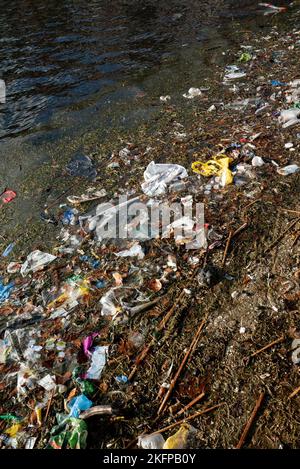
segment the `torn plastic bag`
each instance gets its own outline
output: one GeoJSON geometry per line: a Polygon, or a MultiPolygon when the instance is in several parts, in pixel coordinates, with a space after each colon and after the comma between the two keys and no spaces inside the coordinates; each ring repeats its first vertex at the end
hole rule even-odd
{"type": "Polygon", "coordinates": [[[184,167],[177,164],[156,164],[153,160],[147,167],[144,173],[144,178],[145,182],[141,185],[143,192],[147,195],[151,197],[161,195],[165,193],[169,184],[174,181],[178,179],[182,179],[188,177],[187,171],[184,167]]]}
{"type": "Polygon", "coordinates": [[[66,171],[67,171],[69,175],[74,176],[80,177],[84,177],[91,180],[95,179],[97,175],[97,171],[93,164],[92,160],[88,157],[88,156],[80,154],[76,154],[71,160],[66,167],[66,171]]]}
{"type": "Polygon", "coordinates": [[[35,272],[42,269],[42,268],[50,263],[57,258],[55,256],[51,254],[39,251],[40,250],[35,250],[28,255],[26,260],[22,266],[21,269],[21,273],[23,277],[27,275],[30,271],[35,272]]]}

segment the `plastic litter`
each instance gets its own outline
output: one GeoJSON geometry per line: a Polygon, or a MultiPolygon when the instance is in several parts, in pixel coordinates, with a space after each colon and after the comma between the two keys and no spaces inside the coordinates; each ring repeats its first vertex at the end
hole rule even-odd
{"type": "Polygon", "coordinates": [[[158,449],[163,449],[165,442],[165,440],[162,435],[157,433],[153,433],[148,435],[147,434],[139,436],[138,439],[138,447],[142,448],[143,449],[153,450],[158,449]]]}
{"type": "Polygon", "coordinates": [[[238,61],[242,63],[246,63],[250,61],[252,59],[252,55],[248,52],[244,52],[244,54],[243,52],[238,60],[238,61]]]}
{"type": "Polygon", "coordinates": [[[17,195],[16,192],[10,189],[6,189],[5,191],[1,193],[0,198],[0,199],[4,205],[10,202],[15,199],[17,195]]]}
{"type": "Polygon", "coordinates": [[[128,382],[128,377],[125,375],[120,375],[115,377],[116,382],[118,382],[120,384],[127,384],[128,382]]]}
{"type": "Polygon", "coordinates": [[[14,283],[12,282],[9,283],[5,285],[2,282],[0,278],[0,303],[8,299],[14,287],[14,283]]]}
{"type": "Polygon", "coordinates": [[[46,448],[47,449],[86,449],[86,442],[88,433],[87,429],[87,425],[84,420],[79,419],[70,417],[67,417],[63,414],[56,414],[58,425],[54,427],[51,431],[52,435],[46,448]]]}
{"type": "Polygon", "coordinates": [[[205,162],[197,161],[192,163],[192,169],[194,172],[206,177],[214,176],[218,176],[220,179],[220,185],[223,187],[233,182],[233,174],[229,168],[229,164],[233,161],[229,157],[225,157],[222,155],[217,155],[212,159],[205,162]]]}
{"type": "Polygon", "coordinates": [[[144,193],[150,197],[162,195],[166,192],[168,185],[178,179],[182,179],[188,177],[187,172],[184,167],[176,164],[156,164],[153,160],[147,167],[144,173],[144,178],[145,182],[141,186],[144,193]]]}
{"type": "Polygon", "coordinates": [[[262,158],[258,156],[255,156],[253,157],[251,162],[252,166],[257,167],[263,166],[264,164],[264,162],[262,158]]]}
{"type": "Polygon", "coordinates": [[[171,99],[170,95],[165,95],[167,96],[160,96],[160,101],[163,102],[167,102],[167,101],[171,100],[171,99]]]}
{"type": "Polygon", "coordinates": [[[224,83],[228,82],[229,81],[242,78],[246,76],[246,73],[238,67],[236,65],[233,65],[226,67],[226,72],[224,78],[224,83]]]}
{"type": "Polygon", "coordinates": [[[141,246],[139,243],[136,243],[128,250],[121,251],[117,253],[115,253],[116,256],[121,257],[136,257],[139,259],[143,259],[145,255],[141,246]]]}
{"type": "Polygon", "coordinates": [[[83,350],[86,357],[90,357],[92,355],[91,350],[93,344],[94,338],[98,336],[98,333],[95,332],[90,335],[83,340],[83,350]]]}
{"type": "Polygon", "coordinates": [[[264,11],[264,15],[266,16],[268,15],[281,13],[286,11],[286,7],[279,7],[269,3],[259,3],[258,5],[263,7],[267,10],[264,11]]]}
{"type": "Polygon", "coordinates": [[[279,123],[282,124],[282,128],[287,128],[300,123],[300,118],[299,120],[300,114],[300,109],[290,109],[286,110],[282,110],[278,119],[279,123]]]}
{"type": "Polygon", "coordinates": [[[183,94],[183,98],[184,97],[188,99],[192,99],[194,98],[202,95],[202,91],[198,88],[191,87],[188,91],[187,93],[183,94]]]}
{"type": "Polygon", "coordinates": [[[80,413],[88,409],[92,406],[93,403],[83,394],[80,395],[75,397],[68,403],[68,406],[70,410],[69,417],[79,418],[80,413]]]}
{"type": "Polygon", "coordinates": [[[43,269],[43,267],[47,265],[56,259],[54,255],[37,250],[35,250],[27,256],[27,258],[21,268],[21,273],[24,277],[25,276],[30,272],[35,272],[39,270],[43,269]]]}
{"type": "Polygon", "coordinates": [[[185,424],[183,424],[177,432],[173,435],[168,438],[164,444],[163,449],[183,449],[187,448],[190,435],[196,431],[192,426],[185,424]]]}
{"type": "Polygon", "coordinates": [[[292,351],[293,349],[292,356],[292,361],[294,365],[300,364],[300,339],[294,339],[292,343],[292,351]]]}
{"type": "Polygon", "coordinates": [[[294,164],[290,165],[288,165],[284,167],[280,168],[277,169],[277,171],[280,175],[285,176],[292,174],[293,174],[299,171],[300,167],[298,165],[294,164]]]}
{"type": "Polygon", "coordinates": [[[10,243],[3,252],[2,255],[2,257],[7,257],[12,251],[15,245],[15,243],[10,243]]]}
{"type": "Polygon", "coordinates": [[[274,86],[285,86],[288,84],[277,80],[271,80],[271,85],[274,86]]]}
{"type": "Polygon", "coordinates": [[[97,346],[92,353],[91,362],[89,369],[88,369],[85,377],[86,379],[99,380],[102,372],[105,366],[107,359],[109,346],[97,346]]]}
{"type": "Polygon", "coordinates": [[[6,100],[6,85],[4,80],[0,79],[0,104],[5,104],[6,100]]]}

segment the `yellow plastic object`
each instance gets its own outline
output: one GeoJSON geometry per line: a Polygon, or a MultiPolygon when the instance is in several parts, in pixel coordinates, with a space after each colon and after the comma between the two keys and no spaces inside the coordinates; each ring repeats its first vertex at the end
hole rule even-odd
{"type": "Polygon", "coordinates": [[[194,172],[206,177],[214,176],[218,176],[220,178],[220,182],[223,187],[232,183],[233,181],[233,176],[229,166],[232,161],[232,159],[228,157],[224,157],[221,155],[217,155],[212,159],[205,162],[197,161],[192,163],[191,167],[194,172]]]}
{"type": "Polygon", "coordinates": [[[5,430],[5,433],[11,437],[14,438],[21,429],[22,427],[23,426],[19,423],[15,423],[17,424],[13,424],[12,426],[5,430]]]}
{"type": "Polygon", "coordinates": [[[185,449],[187,445],[188,437],[190,431],[190,427],[188,425],[184,424],[183,424],[177,432],[173,435],[168,438],[164,444],[163,449],[185,449]]]}

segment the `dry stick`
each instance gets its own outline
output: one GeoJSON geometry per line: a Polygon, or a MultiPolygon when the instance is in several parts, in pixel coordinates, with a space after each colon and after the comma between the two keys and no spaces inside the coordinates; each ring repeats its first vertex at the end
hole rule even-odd
{"type": "Polygon", "coordinates": [[[213,406],[197,412],[188,417],[181,420],[161,429],[157,431],[153,432],[153,434],[161,433],[166,431],[176,426],[186,422],[187,421],[191,420],[199,416],[209,412],[218,408],[223,405],[225,404],[223,403],[221,403],[213,406]]]}
{"type": "Polygon", "coordinates": [[[278,343],[282,342],[284,339],[284,335],[280,337],[272,342],[268,344],[262,348],[251,354],[250,357],[253,357],[264,351],[269,348],[278,343]]]}
{"type": "Polygon", "coordinates": [[[195,404],[201,400],[205,395],[205,393],[203,392],[195,398],[188,404],[175,415],[174,418],[178,417],[180,415],[186,411],[190,408],[195,404]]]}
{"type": "Polygon", "coordinates": [[[224,267],[228,251],[231,240],[232,239],[233,231],[230,231],[227,240],[225,248],[223,257],[222,262],[222,267],[224,267]]]}
{"type": "Polygon", "coordinates": [[[288,232],[292,228],[300,221],[300,217],[298,218],[292,222],[282,234],[269,246],[268,246],[264,252],[264,254],[271,250],[279,241],[281,241],[288,232]]]}
{"type": "Polygon", "coordinates": [[[191,344],[191,345],[185,355],[177,371],[163,400],[158,410],[158,416],[161,414],[171,394],[184,367],[189,357],[193,352],[195,349],[202,330],[206,321],[206,319],[204,319],[201,323],[191,344]]]}
{"type": "Polygon", "coordinates": [[[289,396],[289,398],[292,398],[293,397],[300,392],[300,386],[294,390],[289,396]]]}
{"type": "Polygon", "coordinates": [[[263,392],[262,392],[259,397],[257,401],[249,419],[243,431],[239,441],[236,447],[236,449],[240,449],[243,445],[247,436],[251,426],[260,407],[264,398],[265,393],[263,392]]]}

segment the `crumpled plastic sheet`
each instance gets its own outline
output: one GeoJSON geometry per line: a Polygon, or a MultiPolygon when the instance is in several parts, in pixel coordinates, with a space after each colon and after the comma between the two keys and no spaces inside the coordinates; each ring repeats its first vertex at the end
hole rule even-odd
{"type": "Polygon", "coordinates": [[[141,186],[144,193],[150,197],[162,195],[165,193],[170,183],[178,179],[182,179],[188,177],[188,174],[186,170],[183,166],[176,164],[156,164],[153,160],[147,167],[144,173],[144,178],[145,182],[141,186]]]}
{"type": "Polygon", "coordinates": [[[36,271],[41,269],[57,258],[54,255],[37,250],[35,250],[28,255],[26,260],[22,266],[20,271],[23,277],[27,275],[30,272],[36,272],[36,271]]]}

